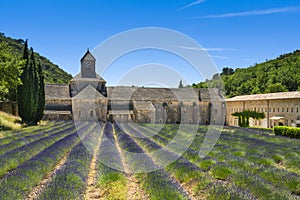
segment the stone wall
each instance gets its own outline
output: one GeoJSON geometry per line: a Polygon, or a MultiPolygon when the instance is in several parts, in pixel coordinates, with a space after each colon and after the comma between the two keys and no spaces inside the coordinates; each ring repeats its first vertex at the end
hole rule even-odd
{"type": "Polygon", "coordinates": [[[18,114],[18,107],[16,102],[0,102],[0,111],[13,115],[17,116],[18,114]]]}
{"type": "Polygon", "coordinates": [[[72,114],[70,111],[45,111],[44,113],[43,120],[60,121],[68,121],[73,119],[72,114]]]}
{"type": "Polygon", "coordinates": [[[105,100],[88,100],[74,99],[72,102],[72,107],[73,119],[76,120],[86,120],[88,121],[95,120],[104,122],[107,121],[107,101],[105,100]]]}

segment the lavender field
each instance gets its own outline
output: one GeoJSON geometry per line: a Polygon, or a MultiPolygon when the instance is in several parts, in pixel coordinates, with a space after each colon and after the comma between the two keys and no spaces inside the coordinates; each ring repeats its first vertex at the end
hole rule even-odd
{"type": "Polygon", "coordinates": [[[218,142],[205,158],[201,159],[198,154],[207,132],[208,126],[199,126],[196,134],[190,134],[189,129],[192,125],[185,125],[178,131],[179,125],[139,124],[95,124],[87,122],[75,125],[71,122],[52,122],[47,125],[32,129],[26,128],[16,132],[11,131],[3,132],[3,136],[0,140],[0,199],[123,199],[246,199],[300,199],[300,140],[276,136],[272,132],[265,130],[224,127],[218,142]],[[179,158],[162,169],[148,172],[138,171],[149,166],[159,167],[162,161],[160,156],[154,153],[160,149],[165,149],[166,156],[179,158]],[[183,154],[179,153],[182,148],[182,141],[193,136],[192,143],[183,154]],[[145,156],[142,161],[135,158],[133,152],[139,154],[143,153],[145,156]],[[171,142],[173,148],[165,148],[171,142]]]}

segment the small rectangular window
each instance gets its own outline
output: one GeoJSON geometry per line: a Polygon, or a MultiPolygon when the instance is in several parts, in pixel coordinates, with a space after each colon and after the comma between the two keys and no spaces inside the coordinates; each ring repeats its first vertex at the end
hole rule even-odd
{"type": "Polygon", "coordinates": [[[275,112],[275,106],[273,109],[273,112],[275,112]]]}
{"type": "Polygon", "coordinates": [[[292,114],[294,111],[293,106],[291,109],[292,114]]]}
{"type": "Polygon", "coordinates": [[[287,106],[286,111],[287,112],[289,112],[289,108],[287,106]]]}
{"type": "Polygon", "coordinates": [[[296,110],[297,114],[299,111],[299,107],[297,107],[296,110]]]}
{"type": "Polygon", "coordinates": [[[282,108],[282,112],[284,112],[284,108],[282,108]]]}

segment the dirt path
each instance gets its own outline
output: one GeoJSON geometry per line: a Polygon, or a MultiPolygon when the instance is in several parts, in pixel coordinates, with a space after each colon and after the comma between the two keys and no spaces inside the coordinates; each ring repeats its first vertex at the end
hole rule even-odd
{"type": "Polygon", "coordinates": [[[103,134],[104,128],[104,126],[101,131],[101,135],[100,135],[99,139],[95,148],[93,157],[91,161],[90,167],[90,171],[88,176],[86,192],[85,193],[84,199],[89,199],[87,200],[94,199],[100,199],[101,195],[101,191],[100,189],[96,187],[97,171],[97,158],[99,151],[103,134]]]}
{"type": "Polygon", "coordinates": [[[71,151],[71,149],[59,162],[55,167],[53,171],[48,174],[40,183],[39,185],[35,187],[27,197],[26,200],[32,200],[37,199],[39,195],[47,185],[52,179],[55,175],[58,170],[64,165],[71,151]]]}
{"type": "Polygon", "coordinates": [[[146,200],[150,199],[148,195],[141,189],[139,181],[135,178],[134,174],[131,173],[127,164],[124,158],[124,155],[119,145],[114,128],[113,129],[113,134],[116,142],[116,146],[120,156],[124,171],[126,175],[127,181],[127,199],[132,200],[146,200]]]}

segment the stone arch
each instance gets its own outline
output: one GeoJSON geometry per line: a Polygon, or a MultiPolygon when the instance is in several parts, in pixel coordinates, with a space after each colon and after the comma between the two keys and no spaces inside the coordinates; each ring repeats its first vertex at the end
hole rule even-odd
{"type": "Polygon", "coordinates": [[[93,118],[94,116],[94,110],[90,110],[89,114],[90,118],[93,118]]]}

